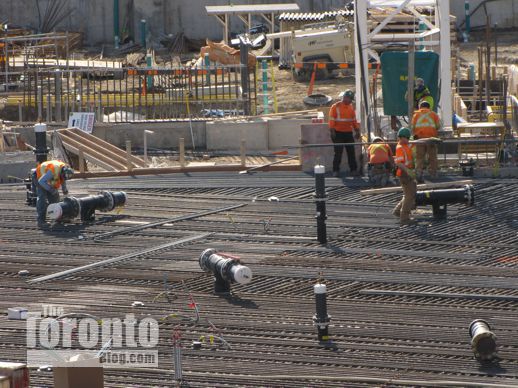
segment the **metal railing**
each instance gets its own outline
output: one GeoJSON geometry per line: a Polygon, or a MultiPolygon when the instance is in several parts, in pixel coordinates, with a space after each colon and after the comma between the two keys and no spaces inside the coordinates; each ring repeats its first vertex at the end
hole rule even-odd
{"type": "Polygon", "coordinates": [[[255,88],[254,71],[246,79],[242,79],[241,65],[195,68],[182,67],[174,68],[92,68],[68,69],[61,67],[29,69],[10,73],[10,87],[7,91],[6,106],[17,113],[19,121],[33,121],[40,118],[48,122],[64,122],[71,112],[95,112],[97,122],[125,122],[151,120],[197,119],[218,116],[242,115],[256,101],[255,88]],[[249,93],[243,94],[243,82],[248,84],[249,93]]]}

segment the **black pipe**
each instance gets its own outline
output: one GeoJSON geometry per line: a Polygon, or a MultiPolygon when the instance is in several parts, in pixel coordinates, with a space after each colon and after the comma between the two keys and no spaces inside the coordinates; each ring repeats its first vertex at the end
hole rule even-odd
{"type": "Polygon", "coordinates": [[[466,185],[462,188],[446,189],[436,190],[418,191],[416,194],[416,206],[428,205],[432,205],[434,218],[445,218],[447,211],[447,204],[463,203],[471,207],[474,203],[475,195],[473,185],[466,185]]]}
{"type": "Polygon", "coordinates": [[[34,125],[35,136],[36,140],[36,147],[34,151],[36,156],[36,160],[38,164],[47,161],[47,157],[49,150],[47,147],[46,136],[47,125],[43,123],[39,123],[34,125]]]}
{"type": "Polygon", "coordinates": [[[327,199],[325,189],[325,167],[322,165],[317,165],[314,167],[315,177],[315,198],[316,208],[317,230],[317,235],[318,241],[322,244],[326,244],[327,242],[326,221],[327,217],[326,212],[326,203],[325,203],[327,199]]]}
{"type": "Polygon", "coordinates": [[[101,192],[100,194],[81,198],[69,197],[65,198],[63,202],[52,204],[49,205],[47,209],[47,217],[52,220],[57,221],[71,220],[79,216],[80,216],[82,221],[93,221],[95,218],[95,211],[98,210],[105,212],[110,211],[118,207],[124,206],[127,200],[126,192],[101,192]]]}
{"type": "Polygon", "coordinates": [[[316,308],[316,313],[313,317],[313,324],[317,327],[318,339],[320,341],[329,341],[329,336],[328,329],[331,318],[327,312],[327,297],[326,288],[325,284],[317,283],[314,287],[315,298],[316,308]]]}
{"type": "Polygon", "coordinates": [[[36,206],[37,198],[37,193],[36,189],[37,185],[37,180],[36,169],[31,169],[31,170],[28,177],[24,179],[24,183],[26,187],[26,204],[29,206],[36,206]]]}
{"type": "Polygon", "coordinates": [[[475,357],[480,360],[491,360],[497,357],[497,351],[496,336],[491,330],[490,325],[485,321],[481,319],[477,319],[472,322],[469,327],[469,331],[471,339],[471,344],[475,357]]]}
{"type": "Polygon", "coordinates": [[[221,254],[217,254],[217,250],[209,248],[202,252],[199,259],[199,263],[200,267],[203,271],[212,273],[214,276],[214,292],[219,294],[223,293],[228,294],[230,291],[231,283],[246,284],[250,282],[252,278],[252,273],[250,269],[242,264],[238,259],[231,258],[222,256],[221,254]]]}

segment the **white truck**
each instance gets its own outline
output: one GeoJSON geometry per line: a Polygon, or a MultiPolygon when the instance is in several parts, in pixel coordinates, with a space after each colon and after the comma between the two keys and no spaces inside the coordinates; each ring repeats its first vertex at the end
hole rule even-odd
{"type": "Polygon", "coordinates": [[[316,79],[323,79],[328,78],[334,70],[347,67],[345,64],[354,62],[354,34],[352,29],[340,28],[333,28],[329,29],[315,29],[299,30],[293,31],[291,39],[293,56],[292,70],[295,79],[299,81],[305,81],[309,80],[315,67],[314,63],[317,63],[316,79]],[[321,64],[325,62],[325,66],[321,64]]]}

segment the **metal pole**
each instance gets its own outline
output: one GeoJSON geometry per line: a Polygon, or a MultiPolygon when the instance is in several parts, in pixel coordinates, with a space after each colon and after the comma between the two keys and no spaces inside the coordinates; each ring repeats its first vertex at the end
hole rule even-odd
{"type": "Polygon", "coordinates": [[[407,84],[408,114],[409,122],[410,124],[412,119],[414,108],[414,89],[415,67],[415,48],[414,41],[409,41],[408,46],[408,73],[407,84]]]}
{"type": "Polygon", "coordinates": [[[249,40],[240,35],[240,52],[241,74],[241,82],[243,105],[244,115],[246,116],[250,115],[249,85],[249,79],[248,58],[249,40]]]}
{"type": "Polygon", "coordinates": [[[144,130],[144,160],[147,165],[148,161],[147,146],[147,134],[154,134],[154,131],[148,130],[144,130]]]}
{"type": "Polygon", "coordinates": [[[263,110],[264,114],[268,114],[269,113],[268,104],[269,103],[268,98],[268,73],[267,75],[268,67],[266,59],[261,61],[262,81],[263,103],[263,110]]]}
{"type": "Polygon", "coordinates": [[[114,33],[114,43],[115,49],[119,49],[120,38],[119,23],[119,0],[114,0],[113,3],[113,13],[114,33]]]}
{"type": "Polygon", "coordinates": [[[62,75],[61,71],[57,70],[55,72],[55,119],[58,123],[62,121],[62,111],[61,113],[62,107],[61,101],[62,91],[62,75]]]}
{"type": "Polygon", "coordinates": [[[439,10],[440,34],[440,58],[442,59],[440,62],[440,100],[436,105],[440,107],[442,118],[445,125],[449,127],[452,123],[453,111],[452,107],[451,88],[451,62],[449,59],[451,55],[450,18],[450,0],[442,0],[437,2],[436,9],[436,14],[439,10]]]}
{"type": "Polygon", "coordinates": [[[490,105],[491,93],[490,83],[491,79],[490,69],[491,69],[491,59],[490,36],[490,16],[488,15],[486,19],[486,106],[490,105]]]}
{"type": "Polygon", "coordinates": [[[141,19],[140,25],[141,39],[141,44],[145,51],[146,51],[146,34],[147,36],[146,27],[146,21],[145,19],[141,19]]]}
{"type": "Polygon", "coordinates": [[[325,166],[321,165],[314,165],[315,181],[315,198],[316,208],[317,230],[317,238],[320,244],[326,244],[327,242],[326,221],[327,217],[326,212],[326,206],[325,202],[327,198],[326,199],[325,186],[325,166]]]}
{"type": "Polygon", "coordinates": [[[469,41],[470,27],[470,17],[469,8],[470,8],[469,4],[469,0],[465,0],[464,9],[465,7],[465,31],[463,35],[464,35],[464,42],[468,42],[469,41]]]}

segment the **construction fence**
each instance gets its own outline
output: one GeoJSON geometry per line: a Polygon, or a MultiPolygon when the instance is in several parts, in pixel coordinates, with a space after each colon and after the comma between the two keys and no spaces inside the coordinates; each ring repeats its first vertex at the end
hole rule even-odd
{"type": "Polygon", "coordinates": [[[240,65],[211,66],[202,69],[185,67],[171,68],[100,68],[70,69],[58,66],[51,69],[27,68],[20,72],[10,72],[4,81],[7,97],[4,101],[7,110],[21,121],[33,121],[40,118],[47,122],[64,122],[72,112],[94,112],[98,122],[126,122],[152,120],[194,119],[254,114],[257,102],[256,89],[256,73],[240,65]]]}

